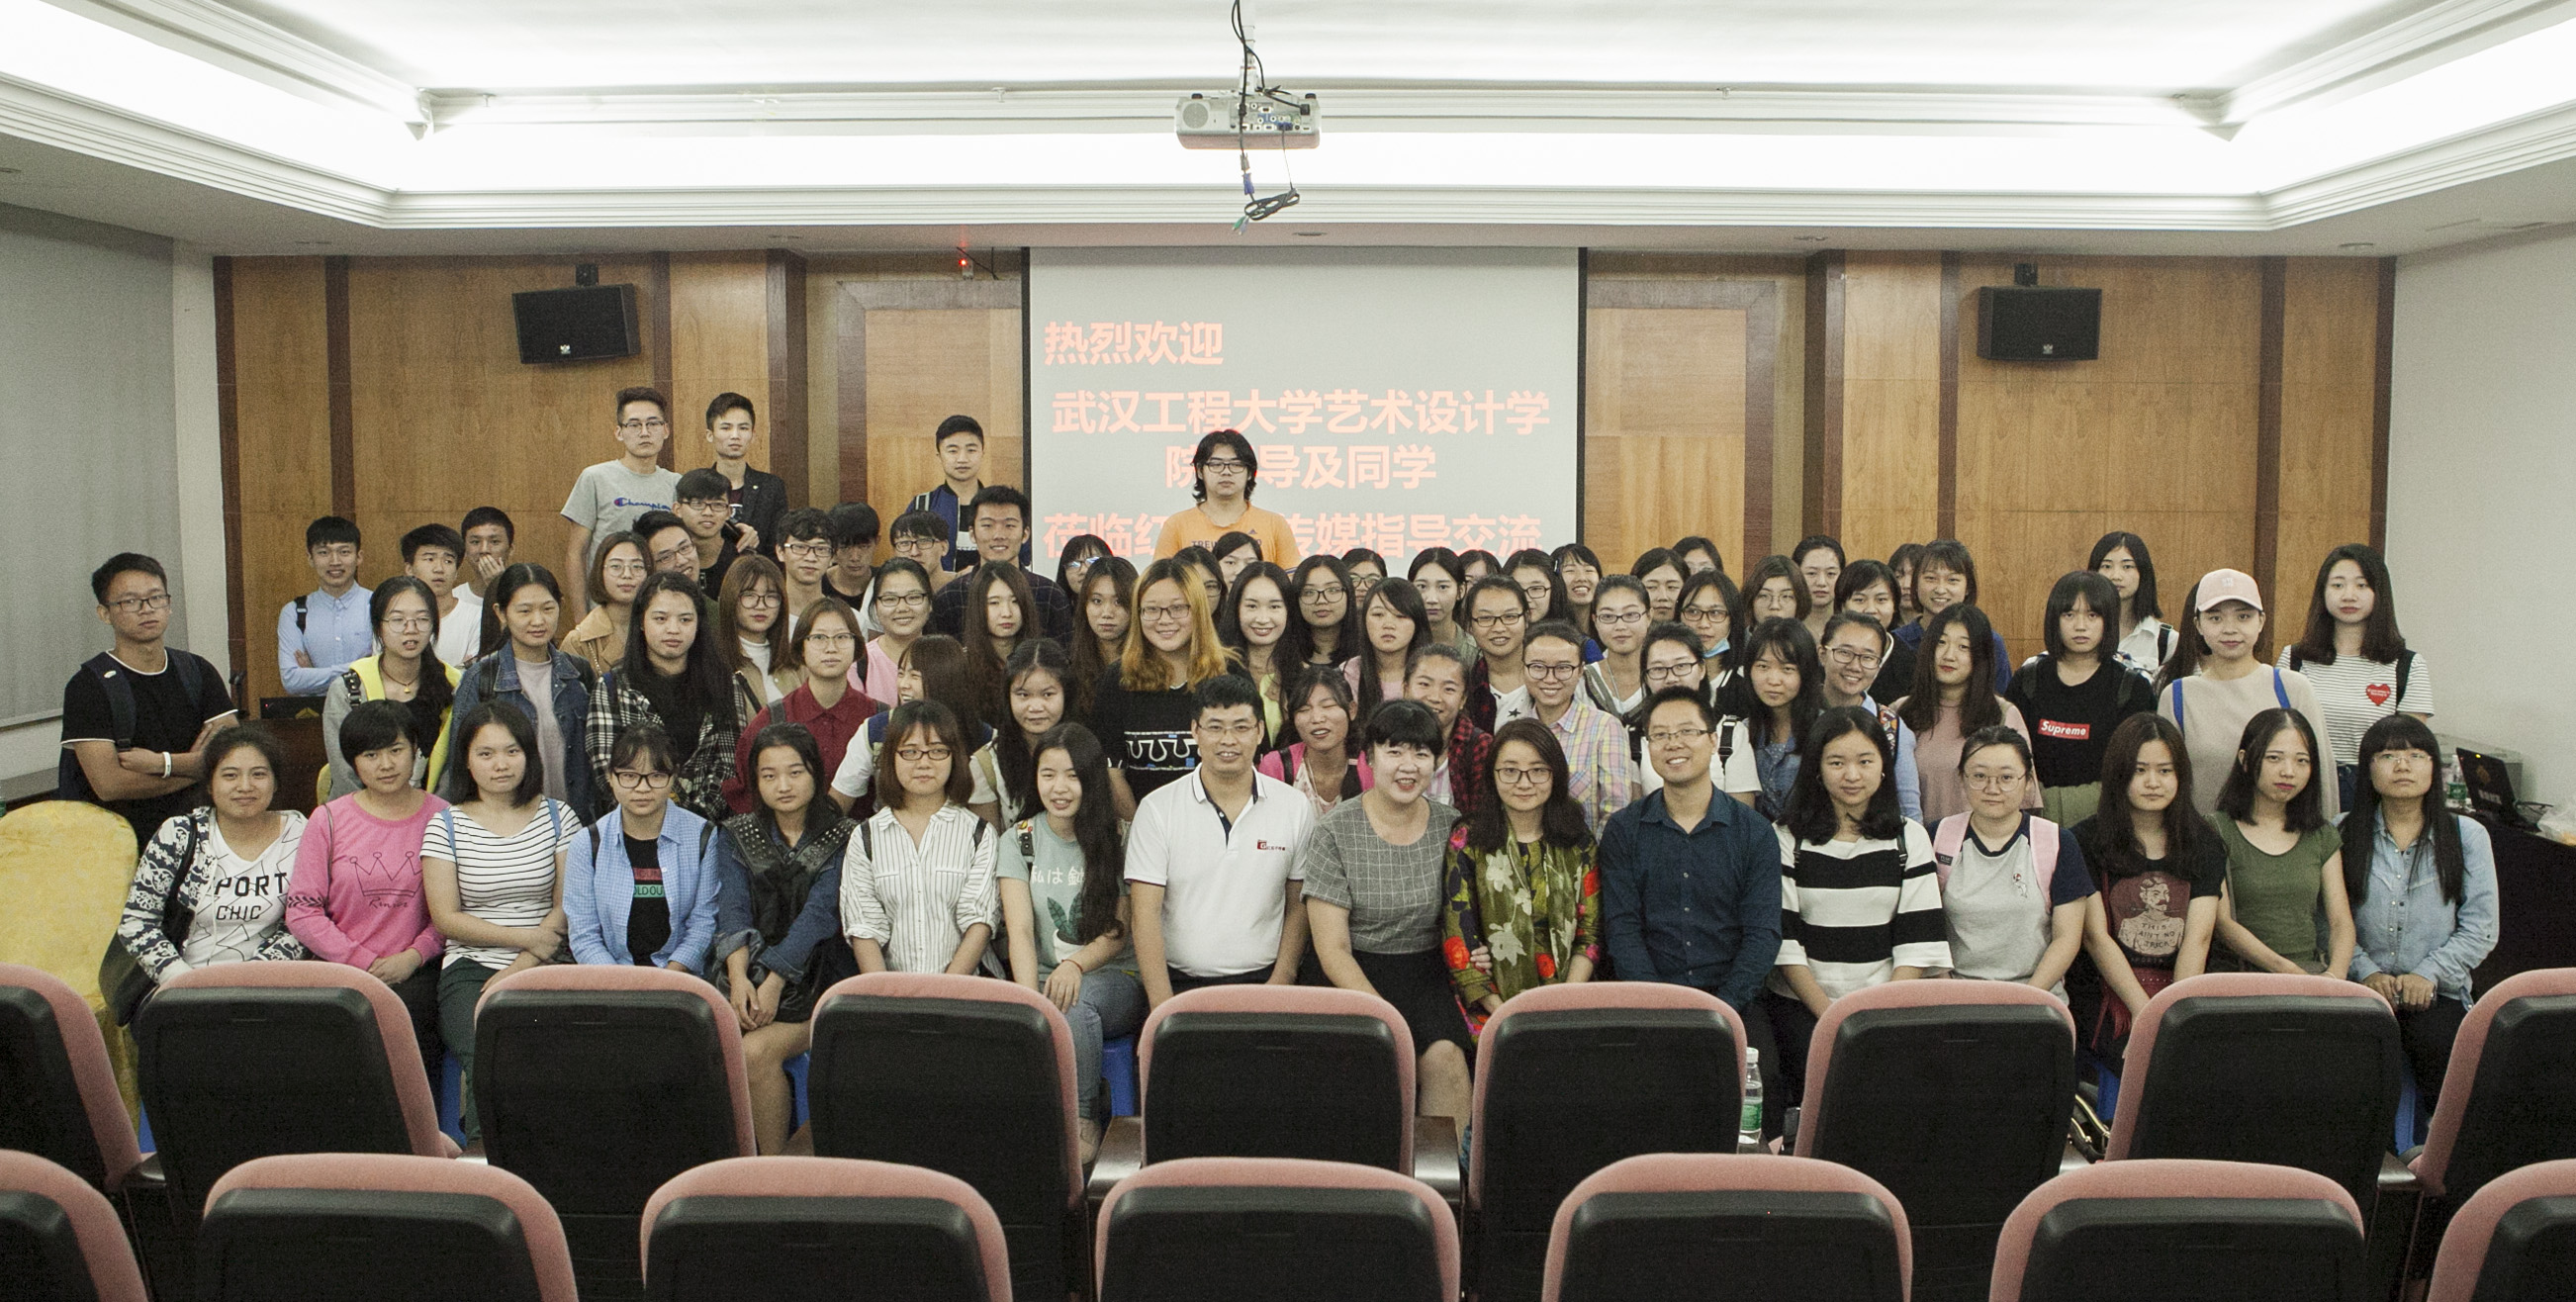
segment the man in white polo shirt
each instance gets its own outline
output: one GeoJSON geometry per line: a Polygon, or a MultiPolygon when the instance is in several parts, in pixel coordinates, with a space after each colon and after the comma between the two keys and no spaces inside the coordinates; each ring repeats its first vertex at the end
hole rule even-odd
{"type": "Polygon", "coordinates": [[[1294,984],[1307,938],[1296,855],[1314,820],[1309,802],[1290,785],[1254,771],[1261,732],[1260,697],[1253,683],[1238,675],[1219,675],[1198,687],[1192,731],[1200,761],[1190,774],[1157,790],[1140,803],[1131,827],[1126,857],[1138,966],[1151,1005],[1158,1006],[1179,991],[1220,984],[1294,984]]]}

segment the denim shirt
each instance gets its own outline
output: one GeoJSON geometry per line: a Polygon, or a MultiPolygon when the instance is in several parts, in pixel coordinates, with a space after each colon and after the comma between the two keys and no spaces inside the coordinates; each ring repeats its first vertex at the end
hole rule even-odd
{"type": "MultiPolygon", "coordinates": [[[[606,792],[595,791],[592,771],[582,748],[590,695],[581,682],[584,663],[562,650],[552,652],[552,688],[550,703],[566,753],[541,757],[551,771],[563,774],[565,801],[582,818],[593,818],[609,801],[606,792]]],[[[459,678],[451,711],[449,754],[461,757],[467,739],[454,735],[468,713],[482,700],[482,667],[485,661],[494,662],[493,699],[509,701],[523,713],[533,715],[533,704],[521,685],[519,669],[513,648],[507,645],[465,667],[459,678]]]]}
{"type": "MultiPolygon", "coordinates": [[[[2399,850],[2382,824],[2371,841],[2368,888],[2355,910],[2357,941],[2349,975],[2356,982],[2376,973],[2419,975],[2433,981],[2439,994],[2465,1005],[2472,1003],[2471,973],[2492,951],[2498,937],[2498,884],[2487,829],[2472,819],[2442,812],[2457,821],[2464,858],[2461,898],[2456,903],[2443,899],[2429,825],[2408,850],[2399,850]]],[[[2354,854],[2356,847],[2347,839],[2344,853],[2354,854]]]]}
{"type": "MultiPolygon", "coordinates": [[[[631,965],[627,930],[634,894],[633,869],[625,845],[622,809],[612,808],[571,843],[562,900],[568,922],[568,943],[578,964],[631,965]]],[[[675,804],[667,805],[655,846],[670,916],[671,936],[663,949],[650,957],[656,968],[676,961],[692,972],[704,970],[716,930],[715,853],[710,825],[693,813],[675,804]]]]}

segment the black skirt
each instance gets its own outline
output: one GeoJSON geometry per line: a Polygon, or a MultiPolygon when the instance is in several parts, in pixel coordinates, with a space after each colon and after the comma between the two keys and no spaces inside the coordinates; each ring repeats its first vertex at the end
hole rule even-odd
{"type": "Polygon", "coordinates": [[[1457,1002],[1446,960],[1438,948],[1411,953],[1391,954],[1353,951],[1353,958],[1380,995],[1397,1009],[1410,1031],[1417,1055],[1443,1039],[1455,1044],[1472,1059],[1476,1044],[1457,1002]]]}

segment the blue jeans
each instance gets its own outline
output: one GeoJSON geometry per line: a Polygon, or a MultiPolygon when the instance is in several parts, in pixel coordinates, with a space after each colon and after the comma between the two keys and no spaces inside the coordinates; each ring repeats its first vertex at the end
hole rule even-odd
{"type": "Polygon", "coordinates": [[[1099,1119],[1104,1041],[1134,1034],[1141,1028],[1149,1004],[1139,978],[1121,969],[1105,967],[1085,974],[1077,1001],[1065,1014],[1073,1035],[1076,1053],[1078,1115],[1085,1119],[1099,1119]]]}

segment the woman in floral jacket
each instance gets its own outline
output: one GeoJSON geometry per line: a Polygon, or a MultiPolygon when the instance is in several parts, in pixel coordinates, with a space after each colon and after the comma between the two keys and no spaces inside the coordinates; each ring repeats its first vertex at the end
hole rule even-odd
{"type": "Polygon", "coordinates": [[[1475,1029],[1511,996],[1536,986],[1590,980],[1601,955],[1596,849],[1580,808],[1570,794],[1568,762],[1553,732],[1533,719],[1508,722],[1494,735],[1491,759],[1474,812],[1453,831],[1446,862],[1444,948],[1459,999],[1475,1029]]]}

